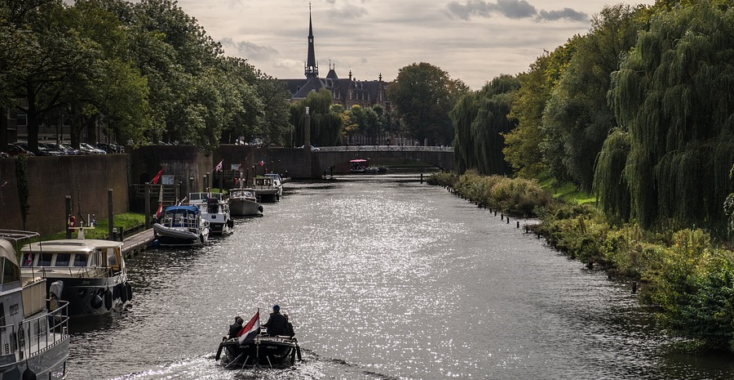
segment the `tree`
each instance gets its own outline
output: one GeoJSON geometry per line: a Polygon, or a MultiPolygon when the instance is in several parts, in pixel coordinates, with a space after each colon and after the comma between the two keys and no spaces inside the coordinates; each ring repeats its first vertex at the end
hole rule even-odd
{"type": "Polygon", "coordinates": [[[458,99],[458,94],[467,89],[461,82],[452,81],[447,73],[439,68],[426,63],[415,64],[415,63],[400,69],[396,81],[388,89],[388,98],[395,108],[396,113],[405,125],[410,136],[421,141],[428,139],[430,144],[438,144],[447,145],[452,141],[454,134],[453,127],[448,114],[458,99]]]}
{"type": "MultiPolygon", "coordinates": [[[[632,214],[644,227],[650,227],[661,221],[673,219],[688,224],[721,223],[725,221],[722,204],[732,189],[729,170],[734,158],[734,135],[732,126],[734,109],[734,100],[730,95],[734,82],[731,60],[734,55],[734,10],[729,7],[723,9],[705,0],[694,6],[675,8],[671,11],[658,14],[651,21],[649,31],[641,34],[634,49],[626,56],[619,70],[613,74],[611,96],[617,121],[629,135],[629,150],[624,169],[624,178],[629,184],[632,214]]],[[[620,181],[612,172],[617,165],[613,161],[599,162],[598,176],[604,176],[598,181],[601,188],[610,188],[606,181],[620,181]]]]}
{"type": "Polygon", "coordinates": [[[609,133],[617,125],[614,115],[607,102],[607,95],[610,85],[610,74],[618,68],[620,58],[634,45],[640,25],[637,23],[636,10],[627,5],[619,5],[611,7],[605,7],[600,14],[593,17],[591,33],[578,39],[575,52],[546,105],[543,126],[546,134],[561,147],[561,161],[568,176],[585,191],[592,191],[595,159],[609,133]]]}
{"type": "Polygon", "coordinates": [[[303,100],[291,105],[290,109],[291,117],[290,121],[295,127],[295,146],[305,145],[305,128],[310,128],[310,141],[312,145],[321,146],[328,146],[339,145],[343,130],[343,123],[341,115],[332,111],[331,105],[332,99],[332,95],[330,91],[326,89],[322,89],[317,92],[312,92],[308,94],[307,98],[303,100]],[[309,115],[310,125],[305,127],[305,107],[309,107],[309,115]]]}
{"type": "Polygon", "coordinates": [[[497,174],[506,175],[511,173],[511,169],[504,159],[503,149],[504,145],[504,135],[512,130],[517,122],[507,119],[513,94],[519,87],[519,81],[514,77],[507,75],[503,75],[490,81],[478,92],[464,95],[450,113],[456,132],[454,140],[454,147],[458,169],[462,171],[472,168],[476,169],[483,174],[497,174]]]}

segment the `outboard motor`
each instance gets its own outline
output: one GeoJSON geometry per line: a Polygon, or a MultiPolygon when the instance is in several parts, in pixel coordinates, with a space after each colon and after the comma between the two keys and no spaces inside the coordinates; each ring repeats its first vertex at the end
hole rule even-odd
{"type": "Polygon", "coordinates": [[[60,300],[62,295],[63,289],[63,285],[64,287],[63,281],[56,281],[50,284],[49,290],[50,296],[55,297],[55,298],[60,300]]]}

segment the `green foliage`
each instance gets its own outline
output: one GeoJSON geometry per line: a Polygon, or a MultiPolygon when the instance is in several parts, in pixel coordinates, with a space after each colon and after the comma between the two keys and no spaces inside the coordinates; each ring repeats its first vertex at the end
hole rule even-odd
{"type": "Polygon", "coordinates": [[[18,155],[15,160],[15,163],[17,186],[18,195],[20,211],[22,219],[23,229],[26,229],[26,223],[28,212],[30,208],[29,197],[30,193],[27,163],[27,156],[23,155],[18,155]]]}
{"type": "Polygon", "coordinates": [[[458,99],[458,95],[466,91],[466,86],[460,82],[452,81],[447,73],[439,68],[426,63],[415,64],[415,63],[400,69],[396,81],[388,87],[387,95],[398,116],[405,125],[410,136],[421,141],[428,139],[431,145],[438,144],[447,145],[453,140],[454,132],[448,114],[458,99]]]}
{"type": "Polygon", "coordinates": [[[543,130],[551,143],[552,150],[547,150],[546,154],[558,155],[551,161],[564,166],[553,168],[558,172],[563,172],[585,191],[592,191],[595,160],[610,130],[616,126],[614,115],[607,103],[607,96],[610,86],[610,74],[617,69],[619,60],[635,43],[640,26],[637,22],[636,11],[628,5],[618,5],[613,7],[605,7],[600,14],[594,17],[590,33],[576,41],[576,50],[547,103],[544,113],[543,130]]]}
{"type": "Polygon", "coordinates": [[[322,89],[317,92],[310,92],[306,99],[290,105],[290,121],[295,127],[295,145],[298,146],[304,145],[305,139],[305,117],[306,113],[305,108],[309,106],[310,124],[310,140],[312,145],[319,146],[326,146],[339,145],[343,127],[343,120],[340,114],[331,111],[332,96],[330,90],[322,89]]]}
{"type": "Polygon", "coordinates": [[[454,142],[454,147],[458,170],[463,171],[470,168],[476,169],[483,174],[498,174],[505,175],[511,173],[511,169],[507,164],[503,155],[504,135],[512,130],[516,123],[507,117],[510,111],[510,105],[513,92],[517,90],[520,85],[517,79],[511,76],[503,75],[486,84],[480,91],[464,95],[449,114],[454,124],[455,133],[454,142]]]}
{"type": "Polygon", "coordinates": [[[705,0],[690,7],[677,7],[669,12],[661,12],[652,19],[649,31],[641,33],[635,48],[623,62],[619,71],[614,74],[611,94],[617,119],[629,131],[630,149],[625,172],[631,195],[632,215],[647,228],[671,218],[691,224],[704,222],[714,226],[724,220],[722,205],[733,186],[727,175],[734,157],[734,141],[731,130],[734,101],[729,95],[734,79],[731,73],[731,59],[734,55],[734,9],[720,8],[705,0]]]}
{"type": "Polygon", "coordinates": [[[434,181],[438,184],[443,184],[438,181],[445,181],[447,185],[451,186],[462,196],[479,205],[500,211],[506,214],[525,217],[534,216],[537,208],[547,207],[551,200],[550,195],[540,187],[536,181],[523,179],[511,179],[506,177],[494,175],[490,176],[482,176],[476,171],[470,170],[457,178],[447,175],[439,177],[434,181]]]}
{"type": "Polygon", "coordinates": [[[458,176],[451,172],[443,172],[439,173],[436,173],[429,176],[426,181],[430,185],[448,187],[454,187],[458,180],[458,176]]]}

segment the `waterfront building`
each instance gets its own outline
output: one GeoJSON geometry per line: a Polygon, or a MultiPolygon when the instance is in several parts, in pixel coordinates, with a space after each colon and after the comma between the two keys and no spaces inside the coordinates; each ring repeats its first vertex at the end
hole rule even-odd
{"type": "Polygon", "coordinates": [[[317,91],[323,88],[329,90],[332,94],[333,103],[342,105],[345,109],[349,109],[356,104],[364,108],[379,105],[389,113],[390,105],[386,95],[386,91],[389,84],[384,82],[381,73],[376,80],[357,80],[349,70],[348,78],[339,78],[336,72],[336,64],[329,63],[329,70],[325,78],[319,77],[319,66],[316,60],[312,18],[309,8],[309,27],[307,59],[304,68],[305,79],[283,79],[291,95],[291,101],[298,101],[306,98],[311,91],[317,91]]]}

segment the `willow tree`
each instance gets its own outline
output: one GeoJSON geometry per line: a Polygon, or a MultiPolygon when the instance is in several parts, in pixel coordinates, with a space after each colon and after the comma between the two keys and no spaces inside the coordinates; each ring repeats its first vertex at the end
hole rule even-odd
{"type": "Polygon", "coordinates": [[[610,86],[610,74],[618,68],[620,58],[633,46],[637,38],[638,24],[635,9],[627,5],[617,5],[612,7],[606,7],[592,19],[592,28],[589,34],[579,39],[576,44],[576,51],[547,104],[543,121],[543,128],[550,139],[556,141],[563,168],[575,184],[587,191],[591,191],[594,172],[594,162],[610,130],[617,126],[613,112],[608,105],[607,96],[610,86]]]}
{"type": "Polygon", "coordinates": [[[458,166],[465,169],[472,168],[476,169],[483,174],[511,174],[511,168],[505,160],[503,152],[504,144],[504,139],[503,135],[511,131],[516,126],[516,121],[508,119],[513,93],[520,87],[517,78],[507,75],[501,75],[485,85],[480,91],[466,95],[461,99],[450,113],[456,131],[454,141],[458,166]]]}
{"type": "MultiPolygon", "coordinates": [[[[734,98],[730,95],[734,84],[734,9],[716,7],[707,1],[703,1],[692,7],[678,7],[669,12],[661,13],[652,19],[649,31],[641,33],[635,48],[624,60],[619,71],[613,74],[611,97],[617,119],[622,127],[628,131],[630,148],[624,171],[630,190],[632,213],[646,228],[652,226],[657,222],[672,219],[691,224],[724,222],[723,203],[733,186],[728,173],[734,158],[734,98]]],[[[609,188],[607,181],[616,181],[615,176],[609,174],[613,166],[601,161],[597,174],[609,179],[599,181],[600,187],[609,188]]]]}
{"type": "Polygon", "coordinates": [[[305,116],[306,112],[305,108],[309,106],[309,113],[310,143],[316,146],[327,146],[340,145],[340,138],[342,134],[343,125],[343,121],[338,111],[332,112],[331,104],[332,102],[332,95],[330,90],[322,89],[317,92],[312,92],[303,100],[297,103],[291,104],[290,111],[291,115],[290,120],[295,128],[295,146],[305,145],[305,116]]]}

